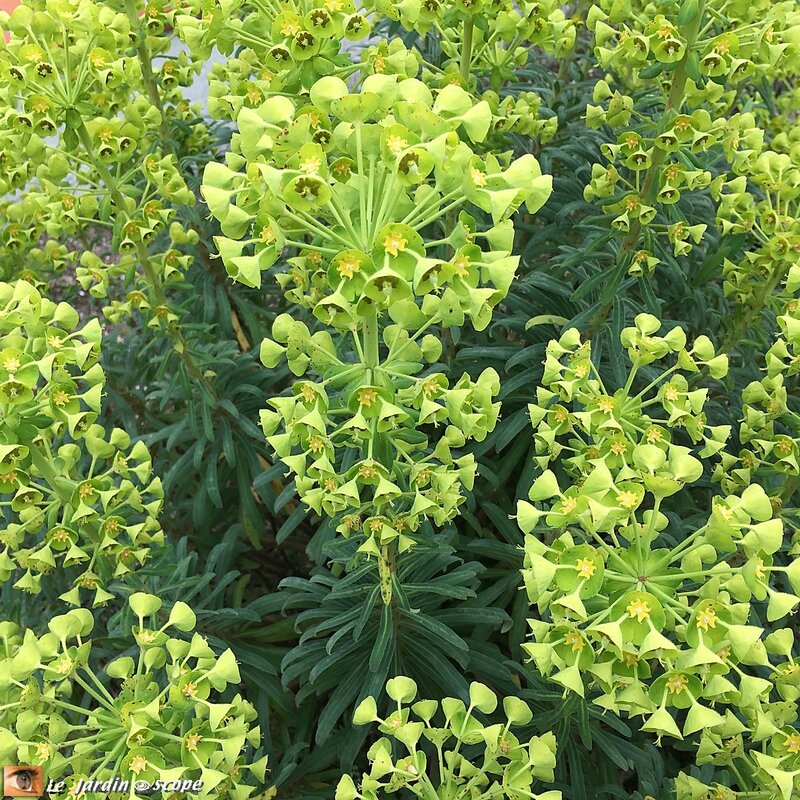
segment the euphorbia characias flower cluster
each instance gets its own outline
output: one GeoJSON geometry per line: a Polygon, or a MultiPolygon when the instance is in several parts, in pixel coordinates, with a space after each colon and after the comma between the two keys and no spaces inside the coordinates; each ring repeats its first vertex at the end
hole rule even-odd
{"type": "Polygon", "coordinates": [[[351,776],[344,775],[337,786],[335,800],[376,800],[405,789],[413,796],[425,800],[446,797],[459,797],[472,800],[506,797],[512,800],[560,800],[562,792],[554,790],[536,791],[541,783],[552,783],[556,758],[556,740],[552,733],[520,739],[511,729],[529,725],[534,714],[525,702],[513,696],[504,698],[502,703],[505,723],[483,724],[475,713],[492,714],[498,707],[498,696],[484,684],[472,682],[469,687],[469,704],[458,698],[448,697],[441,700],[417,700],[417,684],[409,677],[399,676],[387,681],[386,692],[395,707],[384,719],[379,716],[375,699],[368,696],[355,710],[354,725],[363,725],[379,722],[378,729],[383,735],[369,748],[370,771],[363,775],[357,786],[351,776]],[[436,748],[434,757],[427,756],[423,743],[431,743],[436,748]],[[460,752],[462,746],[477,753],[470,757],[460,752]],[[399,746],[407,753],[401,757],[395,755],[399,746]]]}
{"type": "Polygon", "coordinates": [[[524,577],[527,594],[539,613],[530,622],[533,641],[523,646],[538,669],[558,683],[612,711],[644,717],[643,730],[679,738],[702,733],[701,756],[724,740],[744,735],[751,743],[770,742],[768,749],[754,755],[756,764],[780,763],[797,733],[789,724],[796,718],[777,699],[796,701],[793,637],[788,629],[765,636],[757,606],[766,600],[766,622],[784,620],[800,602],[800,560],[786,555],[784,527],[764,489],[756,483],[715,497],[705,521],[689,520],[678,530],[669,515],[680,515],[680,496],[704,475],[704,463],[723,453],[731,428],[706,425],[707,388],[694,388],[693,376],[725,377],[729,362],[702,336],[690,348],[680,327],[659,336],[660,321],[642,313],[621,337],[632,366],[624,387],[609,388],[592,362],[591,346],[573,328],[548,346],[544,380],[530,409],[540,471],[526,500],[519,503],[517,519],[526,536],[524,577]],[[655,375],[637,393],[637,375],[657,364],[655,375]],[[561,480],[549,466],[556,461],[563,471],[561,480]]]}
{"type": "Polygon", "coordinates": [[[800,605],[800,409],[797,388],[800,371],[800,8],[795,0],[598,0],[566,6],[553,0],[25,0],[11,13],[0,12],[0,278],[0,533],[0,762],[41,766],[78,797],[80,780],[200,780],[202,798],[331,797],[340,800],[537,800],[626,794],[637,800],[796,800],[800,785],[800,672],[791,617],[800,605]],[[280,761],[266,792],[259,714],[280,761]],[[186,508],[199,529],[212,505],[219,512],[202,532],[182,528],[186,508]],[[274,559],[262,544],[307,537],[274,559]],[[284,579],[282,557],[305,574],[284,579]],[[164,535],[178,530],[198,553],[164,535]],[[202,104],[186,99],[207,80],[202,104]],[[206,574],[192,572],[201,551],[206,574]]]}
{"type": "Polygon", "coordinates": [[[251,760],[249,756],[261,740],[254,707],[238,694],[224,702],[221,696],[227,686],[239,684],[240,677],[235,657],[229,649],[218,656],[199,633],[193,632],[196,622],[195,614],[184,602],[175,603],[161,626],[155,620],[163,602],[157,597],[141,592],[132,594],[127,602],[136,620],[131,632],[134,654],[115,658],[100,673],[92,649],[93,616],[87,609],[76,609],[48,620],[49,632],[39,637],[6,620],[0,623],[0,757],[4,761],[43,766],[50,781],[64,777],[69,797],[83,797],[79,782],[121,780],[129,782],[128,797],[146,796],[135,787],[136,782],[174,781],[191,778],[202,782],[197,797],[249,798],[257,787],[244,782],[247,773],[263,784],[266,758],[251,760]],[[82,691],[92,699],[93,709],[76,704],[82,691]]]}
{"type": "Polygon", "coordinates": [[[105,377],[99,364],[101,328],[95,319],[81,326],[77,312],[65,303],[53,303],[25,281],[0,285],[0,493],[3,497],[3,528],[0,532],[0,576],[7,581],[13,574],[15,587],[37,594],[43,577],[59,568],[76,575],[73,587],[62,598],[77,606],[88,590],[97,606],[112,598],[105,584],[112,578],[119,578],[146,561],[152,548],[164,541],[157,518],[164,497],[159,477],[153,477],[149,450],[141,441],[131,447],[130,436],[119,428],[108,433],[97,423],[105,377]]]}
{"type": "MultiPolygon", "coordinates": [[[[772,104],[770,81],[798,76],[797,46],[800,41],[800,12],[794,2],[731,3],[712,0],[683,0],[658,10],[638,3],[622,4],[603,1],[592,5],[586,23],[593,32],[596,57],[609,76],[594,86],[594,105],[586,106],[586,123],[591,127],[610,129],[617,137],[601,146],[606,164],[595,163],[584,197],[604,200],[603,210],[614,216],[611,225],[623,234],[619,255],[632,275],[650,274],[659,262],[657,237],[664,237],[676,256],[688,253],[705,235],[706,224],[692,224],[679,202],[683,196],[710,188],[712,173],[696,166],[697,155],[721,148],[727,163],[719,179],[720,183],[728,168],[735,176],[748,173],[765,143],[759,110],[738,111],[737,94],[747,85],[772,104]],[[652,83],[664,114],[652,116],[641,114],[639,109],[652,106],[654,96],[639,90],[652,83]],[[615,81],[621,88],[610,88],[615,81]]],[[[733,179],[732,184],[741,193],[745,183],[733,179]]],[[[718,199],[718,191],[713,186],[709,193],[718,199]]]]}
{"type": "Polygon", "coordinates": [[[440,526],[454,517],[476,475],[474,458],[451,453],[470,440],[481,441],[497,422],[499,377],[491,368],[474,379],[465,374],[453,382],[443,371],[422,369],[439,361],[443,348],[437,332],[469,322],[479,331],[488,326],[494,308],[506,296],[517,266],[510,215],[524,204],[533,213],[546,201],[552,184],[531,154],[514,159],[479,154],[477,147],[486,137],[493,116],[487,101],[475,102],[465,90],[451,84],[434,92],[419,80],[372,74],[355,93],[338,77],[322,78],[311,87],[309,106],[274,96],[258,108],[240,110],[238,134],[226,164],[212,163],[205,170],[202,193],[225,234],[215,241],[230,276],[248,285],[260,286],[262,270],[272,267],[286,249],[294,253],[276,275],[288,299],[307,308],[325,327],[312,335],[305,324],[284,314],[275,318],[271,338],[261,342],[261,361],[272,368],[285,357],[293,374],[313,377],[294,384],[291,396],[274,398],[260,419],[271,446],[295,475],[300,497],[317,512],[336,518],[343,533],[364,532],[363,550],[377,555],[396,539],[400,552],[413,544],[412,534],[424,519],[440,526]],[[480,226],[469,210],[489,220],[480,226]]]}

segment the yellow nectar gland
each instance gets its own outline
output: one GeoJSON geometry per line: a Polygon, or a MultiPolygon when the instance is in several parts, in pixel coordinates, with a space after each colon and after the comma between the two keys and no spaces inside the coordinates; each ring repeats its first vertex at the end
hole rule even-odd
{"type": "Polygon", "coordinates": [[[362,261],[356,257],[352,256],[347,256],[340,260],[337,265],[337,271],[342,278],[351,279],[355,274],[360,272],[362,261]]]}
{"type": "Polygon", "coordinates": [[[647,443],[652,444],[662,441],[663,437],[663,434],[661,430],[655,427],[650,427],[646,432],[645,436],[647,443]]]}
{"type": "Polygon", "coordinates": [[[387,137],[386,144],[389,150],[395,155],[398,155],[409,146],[407,140],[397,135],[392,135],[387,137]]]}
{"type": "Polygon", "coordinates": [[[476,187],[481,188],[487,186],[487,177],[485,173],[472,167],[471,172],[471,176],[472,180],[476,187]]]}
{"type": "Polygon", "coordinates": [[[44,761],[50,759],[50,746],[46,743],[38,743],[36,750],[36,758],[44,761]]]}
{"type": "Polygon", "coordinates": [[[186,737],[186,744],[187,750],[191,752],[196,752],[198,743],[203,739],[199,734],[193,734],[186,737]]]}
{"type": "Polygon", "coordinates": [[[571,630],[565,636],[564,643],[569,646],[573,652],[580,652],[585,646],[586,642],[578,630],[571,630]]]}
{"type": "Polygon", "coordinates": [[[148,764],[147,760],[141,755],[137,755],[130,761],[129,766],[131,771],[138,774],[147,768],[148,764]]]}
{"type": "Polygon", "coordinates": [[[377,391],[370,388],[362,388],[358,394],[358,404],[365,407],[371,407],[377,400],[377,391]]]}
{"type": "Polygon", "coordinates": [[[688,684],[687,678],[681,674],[674,675],[669,678],[666,684],[668,691],[672,694],[679,694],[682,692],[687,690],[688,684]]]}
{"type": "Polygon", "coordinates": [[[385,237],[383,244],[384,249],[389,255],[396,256],[401,252],[406,250],[407,240],[398,233],[392,233],[385,237]]]}
{"type": "Polygon", "coordinates": [[[190,682],[183,687],[182,691],[183,695],[187,698],[192,698],[196,697],[197,693],[197,687],[194,683],[190,682]]]}
{"type": "Polygon", "coordinates": [[[69,400],[69,395],[63,390],[57,390],[53,395],[53,402],[55,406],[61,407],[65,406],[69,400]]]}
{"type": "Polygon", "coordinates": [[[800,734],[795,733],[788,736],[784,741],[784,745],[787,749],[789,753],[796,754],[800,753],[800,734]]]}
{"type": "Polygon", "coordinates": [[[648,618],[651,610],[649,604],[643,600],[640,599],[636,600],[632,600],[626,609],[630,616],[630,618],[636,618],[638,622],[641,622],[648,618]]]}
{"type": "Polygon", "coordinates": [[[635,492],[631,491],[624,491],[617,495],[617,502],[624,508],[631,511],[638,504],[639,498],[635,492]]]}
{"type": "Polygon", "coordinates": [[[457,276],[463,278],[468,275],[468,268],[471,262],[469,258],[464,255],[460,255],[454,260],[453,265],[457,276]]]}
{"type": "Polygon", "coordinates": [[[570,514],[574,512],[577,506],[577,501],[574,497],[569,497],[563,501],[562,506],[562,513],[566,514],[570,514]]]}
{"type": "Polygon", "coordinates": [[[638,660],[635,654],[626,652],[623,655],[623,661],[626,666],[635,666],[638,664],[638,660]]]}
{"type": "Polygon", "coordinates": [[[305,384],[300,391],[300,395],[303,400],[307,403],[311,402],[316,398],[316,393],[312,387],[308,384],[305,384]]]}
{"type": "Polygon", "coordinates": [[[575,568],[577,571],[580,578],[590,579],[595,574],[597,567],[591,559],[587,558],[583,558],[575,564],[575,568]]]}
{"type": "Polygon", "coordinates": [[[623,441],[618,440],[613,443],[610,448],[611,452],[617,455],[624,455],[627,451],[627,444],[623,441]]]}
{"type": "Polygon", "coordinates": [[[307,174],[314,174],[318,172],[322,164],[321,158],[312,157],[299,164],[299,170],[307,174]]]}
{"type": "Polygon", "coordinates": [[[19,359],[15,357],[10,357],[3,362],[3,367],[8,373],[13,374],[20,368],[21,364],[19,359]]]}
{"type": "Polygon", "coordinates": [[[324,450],[325,446],[324,442],[321,437],[315,435],[310,438],[309,443],[309,449],[314,453],[318,453],[324,450]]]}
{"type": "Polygon", "coordinates": [[[757,557],[755,562],[756,566],[755,570],[755,574],[758,579],[763,579],[766,575],[764,562],[762,558],[757,557]]]}
{"type": "Polygon", "coordinates": [[[437,379],[432,377],[424,380],[422,387],[424,393],[426,397],[430,398],[438,394],[441,387],[437,379]]]}
{"type": "Polygon", "coordinates": [[[368,479],[373,479],[378,476],[377,470],[373,465],[363,464],[359,469],[358,473],[361,478],[368,479]]]}
{"type": "Polygon", "coordinates": [[[711,628],[715,628],[718,617],[713,609],[709,607],[700,611],[697,617],[697,626],[707,631],[711,628]]]}
{"type": "Polygon", "coordinates": [[[575,367],[574,371],[576,376],[580,379],[586,378],[589,371],[589,366],[583,363],[575,367]]]}
{"type": "Polygon", "coordinates": [[[284,36],[293,36],[301,30],[300,25],[296,21],[292,20],[288,20],[284,22],[281,28],[281,34],[284,36]]]}
{"type": "Polygon", "coordinates": [[[276,238],[275,232],[270,225],[266,225],[261,229],[260,240],[262,243],[269,244],[275,242],[276,238]]]}
{"type": "Polygon", "coordinates": [[[672,384],[667,384],[664,391],[664,398],[670,402],[674,402],[678,399],[679,395],[678,389],[672,384]]]}
{"type": "Polygon", "coordinates": [[[609,397],[599,397],[597,400],[597,407],[605,414],[610,414],[614,409],[614,401],[609,397]]]}

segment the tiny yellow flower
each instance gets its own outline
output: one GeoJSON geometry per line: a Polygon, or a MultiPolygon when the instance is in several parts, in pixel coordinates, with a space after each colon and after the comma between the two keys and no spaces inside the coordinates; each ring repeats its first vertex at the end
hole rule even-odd
{"type": "Polygon", "coordinates": [[[664,391],[664,396],[667,401],[671,402],[675,402],[678,398],[679,394],[678,390],[675,386],[671,384],[667,384],[664,391]]]}
{"type": "Polygon", "coordinates": [[[788,749],[789,753],[795,754],[800,753],[800,734],[795,733],[790,735],[786,738],[784,742],[784,746],[788,749]]]}
{"type": "Polygon", "coordinates": [[[389,150],[395,155],[398,155],[409,146],[407,140],[397,135],[392,135],[387,138],[386,143],[389,150]]]}
{"type": "Polygon", "coordinates": [[[662,441],[663,437],[661,430],[655,427],[650,427],[646,432],[645,436],[646,440],[649,444],[654,444],[658,442],[662,441]]]}
{"type": "Polygon", "coordinates": [[[623,661],[626,666],[634,666],[638,663],[638,659],[634,653],[625,652],[623,655],[623,661]]]}
{"type": "Polygon", "coordinates": [[[260,239],[261,243],[270,244],[276,241],[276,236],[272,226],[268,224],[263,227],[260,234],[260,239]]]}
{"type": "Polygon", "coordinates": [[[90,484],[82,484],[79,488],[79,494],[82,500],[87,499],[94,495],[95,491],[94,487],[90,484]]]}
{"type": "Polygon", "coordinates": [[[202,737],[198,734],[192,734],[186,737],[186,746],[188,751],[193,752],[197,751],[197,744],[201,741],[202,737]]]}
{"type": "Polygon", "coordinates": [[[562,506],[562,513],[566,514],[570,514],[574,512],[577,506],[577,500],[573,497],[569,497],[563,501],[562,506]]]}
{"type": "Polygon", "coordinates": [[[598,409],[605,414],[611,414],[614,409],[614,402],[612,398],[606,396],[598,398],[597,403],[598,409]]]}
{"type": "Polygon", "coordinates": [[[293,36],[300,31],[300,25],[296,21],[290,20],[286,20],[282,26],[280,31],[283,36],[293,36]]]}
{"type": "Polygon", "coordinates": [[[352,278],[355,274],[360,272],[361,264],[362,264],[361,260],[354,256],[347,256],[340,260],[337,265],[337,270],[340,276],[347,279],[352,278]]]}
{"type": "Polygon", "coordinates": [[[437,379],[432,377],[425,380],[422,386],[424,394],[429,398],[435,396],[439,391],[441,387],[437,379]]]}
{"type": "Polygon", "coordinates": [[[131,759],[129,766],[131,771],[138,774],[147,768],[148,764],[147,760],[142,755],[138,755],[131,759]]]}
{"type": "Polygon", "coordinates": [[[755,570],[755,574],[758,579],[764,579],[766,574],[764,562],[762,558],[757,557],[755,562],[756,566],[755,570]]]}
{"type": "Polygon", "coordinates": [[[310,438],[309,443],[309,449],[314,453],[318,453],[324,450],[325,446],[324,441],[320,437],[315,435],[310,438]]]}
{"type": "Polygon", "coordinates": [[[363,464],[359,469],[359,476],[365,479],[371,479],[376,478],[378,474],[377,470],[374,466],[367,464],[363,464]]]}
{"type": "Polygon", "coordinates": [[[304,384],[300,391],[300,395],[306,403],[312,402],[315,398],[316,394],[313,388],[308,384],[304,384]]]}
{"type": "Polygon", "coordinates": [[[468,268],[470,264],[470,259],[464,255],[460,255],[454,260],[453,264],[456,273],[459,277],[463,278],[468,275],[468,268]]]}
{"type": "Polygon", "coordinates": [[[707,631],[711,628],[715,628],[718,617],[712,607],[708,607],[699,612],[697,618],[697,626],[707,631]]]}
{"type": "Polygon", "coordinates": [[[50,758],[50,746],[46,743],[38,743],[36,750],[36,758],[42,760],[46,760],[50,758]]]}
{"type": "Polygon", "coordinates": [[[20,360],[16,357],[10,357],[4,361],[3,366],[6,371],[11,374],[15,373],[19,369],[21,365],[20,360]]]}
{"type": "Polygon", "coordinates": [[[63,390],[57,390],[53,395],[53,403],[60,408],[64,406],[68,403],[69,399],[69,395],[63,390]]]}
{"type": "Polygon", "coordinates": [[[396,256],[401,252],[405,250],[408,241],[398,233],[392,233],[385,237],[383,244],[384,249],[389,255],[396,256]]]}
{"type": "Polygon", "coordinates": [[[576,630],[570,630],[565,636],[564,642],[569,646],[573,652],[580,652],[585,646],[585,641],[580,632],[576,630]]]}
{"type": "Polygon", "coordinates": [[[629,604],[627,608],[630,618],[637,618],[637,621],[641,622],[649,617],[651,609],[649,605],[646,601],[639,599],[633,599],[629,604]]]}
{"type": "Polygon", "coordinates": [[[185,697],[190,699],[196,697],[197,693],[197,687],[194,683],[190,682],[183,687],[182,693],[185,697]]]}
{"type": "Polygon", "coordinates": [[[481,188],[486,186],[487,182],[486,174],[483,172],[472,167],[471,172],[472,181],[476,186],[481,188]]]}
{"type": "Polygon", "coordinates": [[[630,510],[634,508],[637,504],[639,499],[638,495],[632,491],[623,491],[617,495],[617,502],[624,508],[630,510]]]}
{"type": "Polygon", "coordinates": [[[299,170],[307,174],[313,174],[318,172],[321,167],[322,163],[321,159],[317,157],[312,157],[299,164],[299,170]]]}
{"type": "Polygon", "coordinates": [[[611,452],[617,455],[624,455],[627,451],[627,444],[624,442],[619,440],[614,442],[611,446],[611,452]]]}
{"type": "Polygon", "coordinates": [[[682,692],[687,690],[688,684],[687,678],[681,674],[676,675],[672,675],[668,680],[666,684],[668,691],[672,694],[679,694],[682,692]]]}
{"type": "Polygon", "coordinates": [[[576,376],[580,379],[587,377],[589,370],[588,364],[582,363],[577,366],[574,371],[576,376]]]}
{"type": "Polygon", "coordinates": [[[595,574],[597,567],[591,559],[587,558],[583,558],[575,564],[575,568],[578,572],[579,578],[589,579],[595,574]]]}
{"type": "Polygon", "coordinates": [[[358,394],[358,404],[365,407],[371,407],[377,400],[377,392],[375,389],[367,388],[362,388],[358,394]]]}

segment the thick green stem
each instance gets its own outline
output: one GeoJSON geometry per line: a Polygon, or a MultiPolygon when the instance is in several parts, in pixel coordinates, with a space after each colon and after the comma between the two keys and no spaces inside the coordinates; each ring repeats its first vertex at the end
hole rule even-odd
{"type": "Polygon", "coordinates": [[[728,334],[720,345],[719,352],[726,353],[738,345],[742,336],[751,326],[755,319],[762,311],[769,297],[784,277],[786,273],[784,266],[779,265],[762,285],[758,293],[754,296],[734,327],[728,334]]]}
{"type": "Polygon", "coordinates": [[[161,118],[160,127],[160,136],[162,148],[173,153],[169,128],[156,79],[152,70],[152,55],[148,47],[143,33],[136,0],[125,0],[126,12],[132,29],[137,35],[137,50],[142,72],[142,78],[147,91],[148,97],[153,105],[158,109],[161,118]]]}
{"type": "MultiPolygon", "coordinates": [[[[85,125],[82,121],[76,132],[86,151],[88,157],[103,179],[115,205],[121,211],[127,208],[126,198],[120,190],[117,179],[112,175],[106,164],[96,157],[91,137],[85,125]]],[[[166,330],[173,342],[173,348],[181,358],[190,376],[199,383],[212,399],[216,398],[213,388],[199,366],[189,352],[183,334],[172,325],[166,324],[166,330]]],[[[160,274],[153,264],[149,253],[143,242],[139,241],[136,244],[137,255],[143,271],[145,279],[149,285],[157,306],[166,308],[166,297],[160,274]]]]}
{"type": "Polygon", "coordinates": [[[368,369],[374,369],[378,366],[379,360],[379,348],[378,325],[377,310],[373,307],[365,314],[363,326],[363,339],[365,363],[368,369]]]}
{"type": "Polygon", "coordinates": [[[471,15],[464,20],[463,33],[462,48],[460,66],[460,74],[463,82],[467,84],[470,74],[472,54],[474,27],[474,22],[471,15]]]}
{"type": "MultiPolygon", "coordinates": [[[[687,67],[689,58],[702,23],[705,3],[701,0],[696,18],[685,27],[686,48],[682,58],[673,72],[673,80],[665,104],[664,119],[668,121],[683,106],[686,84],[689,76],[687,67]]],[[[645,173],[640,195],[644,205],[651,206],[656,202],[660,184],[659,177],[662,165],[668,153],[656,144],[651,163],[645,173]]],[[[639,243],[643,229],[642,223],[637,218],[631,226],[629,231],[622,241],[617,256],[616,266],[619,266],[630,257],[639,243]]],[[[613,301],[604,305],[595,316],[592,326],[594,334],[600,330],[612,308],[613,301]]]]}

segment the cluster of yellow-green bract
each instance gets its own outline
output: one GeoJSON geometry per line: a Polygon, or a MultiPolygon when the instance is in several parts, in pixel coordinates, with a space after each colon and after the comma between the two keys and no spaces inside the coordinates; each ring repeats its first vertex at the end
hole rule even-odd
{"type": "Polygon", "coordinates": [[[800,602],[800,562],[787,554],[784,527],[764,489],[757,485],[715,497],[707,518],[682,520],[681,495],[704,476],[703,460],[715,458],[725,446],[730,427],[706,425],[704,408],[708,390],[689,381],[703,370],[716,379],[727,373],[727,360],[702,336],[687,350],[685,334],[678,327],[659,337],[660,321],[641,314],[621,338],[632,364],[626,386],[610,391],[591,362],[591,347],[572,329],[548,346],[544,382],[530,408],[540,472],[529,493],[530,501],[519,503],[517,519],[526,534],[524,576],[527,592],[538,613],[530,622],[534,641],[524,646],[537,668],[553,680],[611,710],[644,717],[643,729],[679,738],[701,733],[700,755],[728,739],[744,735],[770,753],[785,754],[784,743],[800,754],[800,740],[782,703],[797,700],[800,677],[792,654],[793,636],[788,628],[764,636],[762,614],[769,623],[783,620],[800,602]],[[651,380],[637,392],[636,378],[646,366],[651,380]],[[559,476],[549,466],[560,463],[559,476]]]}
{"type": "Polygon", "coordinates": [[[236,661],[230,649],[217,656],[200,633],[192,633],[197,620],[187,604],[176,602],[160,627],[151,627],[161,607],[160,598],[136,592],[127,601],[138,622],[133,626],[134,654],[116,658],[99,671],[92,653],[93,614],[80,608],[48,620],[49,633],[37,637],[31,630],[23,632],[13,622],[0,622],[0,760],[42,767],[51,783],[63,782],[68,798],[92,796],[101,789],[85,791],[87,784],[126,781],[125,797],[136,798],[151,796],[138,785],[190,781],[198,797],[246,799],[257,787],[246,783],[249,774],[263,784],[266,758],[251,759],[261,740],[254,707],[238,694],[223,701],[221,694],[241,681],[236,661]]]}
{"type": "Polygon", "coordinates": [[[378,716],[375,698],[367,697],[355,711],[354,724],[362,725],[378,722],[378,730],[384,735],[369,748],[370,771],[362,775],[357,784],[350,775],[344,775],[337,786],[335,800],[377,800],[404,790],[423,800],[449,797],[478,800],[503,797],[512,800],[560,800],[562,792],[551,790],[535,793],[541,783],[553,782],[556,759],[556,740],[552,733],[521,740],[510,729],[530,724],[533,714],[527,704],[514,696],[503,699],[505,723],[483,724],[474,713],[492,714],[498,707],[498,697],[486,686],[477,682],[470,683],[468,705],[456,698],[416,701],[417,685],[411,678],[400,676],[387,681],[386,692],[397,707],[385,720],[378,716]],[[425,742],[433,745],[436,753],[430,758],[422,746],[425,742]],[[470,758],[460,752],[462,748],[478,749],[470,758]],[[398,756],[399,747],[407,754],[398,756]]]}
{"type": "Polygon", "coordinates": [[[102,604],[113,596],[104,588],[109,579],[123,576],[146,560],[152,548],[164,540],[157,518],[164,497],[160,479],[152,476],[151,460],[146,446],[141,441],[131,446],[129,434],[117,428],[109,434],[95,421],[100,413],[104,375],[99,363],[101,328],[96,319],[80,327],[78,313],[66,304],[49,301],[28,283],[23,281],[0,285],[0,493],[3,519],[0,534],[0,576],[4,580],[17,573],[16,588],[38,593],[43,576],[63,567],[76,574],[73,587],[62,598],[78,606],[82,589],[93,591],[93,604],[102,604]]]}
{"type": "Polygon", "coordinates": [[[320,379],[296,382],[290,397],[273,398],[261,421],[272,446],[295,475],[300,497],[318,512],[341,518],[341,532],[364,531],[366,551],[374,553],[397,539],[401,550],[413,544],[409,534],[426,518],[439,525],[454,517],[476,473],[472,456],[453,457],[451,449],[485,437],[497,420],[499,378],[490,368],[473,381],[467,374],[453,382],[441,371],[417,377],[426,363],[436,364],[443,348],[434,331],[471,322],[476,329],[485,329],[497,304],[506,296],[519,259],[511,254],[514,230],[508,217],[524,204],[535,212],[549,196],[551,183],[531,154],[515,159],[479,155],[472,144],[483,141],[493,121],[490,105],[451,85],[435,93],[419,80],[372,74],[355,94],[338,77],[323,78],[311,87],[309,104],[273,96],[257,109],[242,108],[228,164],[209,164],[201,191],[225,234],[215,240],[229,275],[250,286],[260,285],[262,271],[274,265],[286,250],[298,252],[278,268],[277,277],[289,300],[309,309],[327,329],[312,334],[303,322],[281,314],[261,347],[262,363],[273,368],[285,357],[295,376],[316,373],[320,379]],[[446,235],[425,239],[436,223],[448,224],[446,235]],[[481,226],[465,209],[470,207],[490,221],[481,226]]]}

